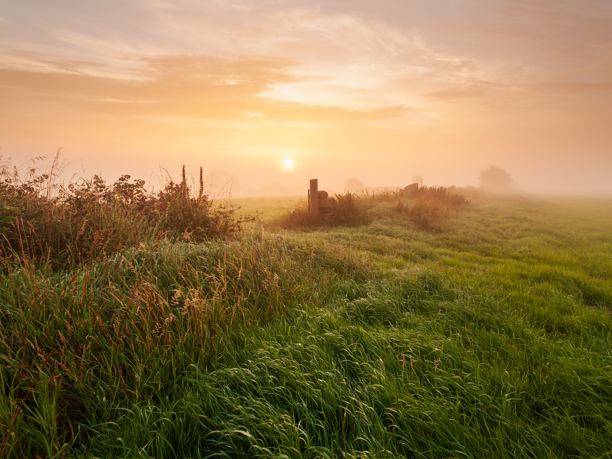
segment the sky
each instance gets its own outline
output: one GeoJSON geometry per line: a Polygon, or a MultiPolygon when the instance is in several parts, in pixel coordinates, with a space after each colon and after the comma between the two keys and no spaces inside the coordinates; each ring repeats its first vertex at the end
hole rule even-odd
{"type": "Polygon", "coordinates": [[[139,0],[0,0],[0,155],[17,166],[39,156],[53,157],[59,148],[68,170],[84,174],[100,173],[110,181],[123,174],[154,181],[167,172],[178,178],[183,164],[191,174],[201,166],[217,188],[233,177],[233,196],[305,192],[310,178],[319,178],[319,188],[341,191],[346,180],[355,176],[369,186],[405,186],[418,174],[426,185],[478,186],[479,171],[494,165],[511,173],[516,190],[541,193],[612,194],[612,0],[139,0]]]}

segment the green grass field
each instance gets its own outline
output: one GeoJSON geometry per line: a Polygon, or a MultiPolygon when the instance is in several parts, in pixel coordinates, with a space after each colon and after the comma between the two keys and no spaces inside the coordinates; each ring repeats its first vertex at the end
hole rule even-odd
{"type": "Polygon", "coordinates": [[[612,458],[612,199],[520,197],[485,197],[432,230],[425,230],[387,203],[378,203],[368,210],[370,223],[354,226],[322,226],[307,230],[284,230],[278,219],[294,205],[295,199],[242,200],[243,212],[264,211],[261,222],[247,224],[240,234],[200,242],[152,237],[133,247],[63,270],[44,263],[5,261],[0,280],[0,457],[136,457],[413,458],[612,458]]]}
{"type": "Polygon", "coordinates": [[[268,221],[289,212],[298,206],[306,204],[306,198],[292,197],[284,197],[279,197],[244,198],[236,198],[228,200],[229,203],[238,207],[237,213],[240,215],[252,215],[259,214],[261,221],[268,221]]]}

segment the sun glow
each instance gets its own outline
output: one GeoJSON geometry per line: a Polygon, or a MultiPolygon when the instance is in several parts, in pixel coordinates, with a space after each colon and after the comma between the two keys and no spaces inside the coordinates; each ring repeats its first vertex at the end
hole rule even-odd
{"type": "Polygon", "coordinates": [[[294,160],[291,158],[285,158],[282,163],[284,168],[287,169],[292,169],[294,166],[294,160]]]}

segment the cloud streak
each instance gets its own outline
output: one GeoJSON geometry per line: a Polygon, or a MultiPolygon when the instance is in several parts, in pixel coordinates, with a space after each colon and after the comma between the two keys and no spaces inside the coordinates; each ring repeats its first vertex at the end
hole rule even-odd
{"type": "Polygon", "coordinates": [[[326,123],[365,120],[379,120],[402,115],[408,109],[401,105],[365,110],[353,110],[335,106],[292,103],[272,100],[261,95],[269,88],[278,84],[288,84],[305,79],[289,73],[293,64],[289,60],[268,58],[256,59],[228,59],[199,56],[140,57],[141,67],[133,71],[130,79],[99,76],[94,73],[109,74],[110,70],[97,65],[76,61],[53,61],[46,59],[38,59],[40,66],[48,71],[0,69],[0,96],[4,100],[11,100],[16,104],[35,104],[52,103],[87,112],[105,113],[127,118],[135,116],[183,117],[211,120],[229,120],[242,117],[244,113],[258,113],[261,118],[271,121],[326,123]]]}

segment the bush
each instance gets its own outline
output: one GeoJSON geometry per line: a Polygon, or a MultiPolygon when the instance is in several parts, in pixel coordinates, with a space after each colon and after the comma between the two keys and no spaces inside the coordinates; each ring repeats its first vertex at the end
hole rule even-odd
{"type": "Polygon", "coordinates": [[[282,220],[281,225],[290,228],[343,225],[348,226],[363,224],[369,221],[368,210],[381,203],[397,201],[397,205],[392,209],[401,214],[405,214],[421,228],[429,230],[439,228],[445,220],[462,209],[470,205],[470,201],[461,193],[452,188],[440,187],[419,187],[411,190],[408,202],[415,201],[412,207],[403,201],[407,198],[406,191],[401,189],[395,190],[385,189],[357,194],[348,192],[334,197],[336,204],[329,214],[311,215],[304,204],[290,213],[282,220]]]}
{"type": "Polygon", "coordinates": [[[2,162],[0,169],[0,229],[4,237],[0,240],[0,249],[5,255],[13,253],[30,262],[43,259],[56,266],[71,265],[96,258],[107,257],[127,247],[131,247],[163,236],[200,241],[211,237],[229,235],[239,231],[243,223],[254,220],[250,217],[235,218],[235,208],[217,206],[200,190],[195,198],[184,180],[179,184],[169,182],[162,191],[155,194],[146,190],[144,180],[131,180],[130,175],[122,175],[113,185],[109,185],[97,174],[90,180],[81,179],[64,186],[55,184],[57,157],[50,173],[38,173],[35,168],[29,168],[24,174],[2,162]]]}
{"type": "Polygon", "coordinates": [[[358,225],[367,221],[364,211],[372,205],[360,197],[362,196],[349,192],[342,194],[336,194],[334,197],[335,204],[331,211],[327,213],[320,213],[316,215],[311,214],[307,206],[303,204],[282,218],[280,223],[282,227],[291,228],[346,225],[347,226],[358,225]]]}
{"type": "Polygon", "coordinates": [[[459,209],[467,207],[470,203],[463,194],[449,188],[443,187],[419,187],[415,194],[415,204],[408,212],[413,222],[421,228],[428,230],[440,229],[445,220],[452,216],[453,210],[456,216],[459,209]]]}

